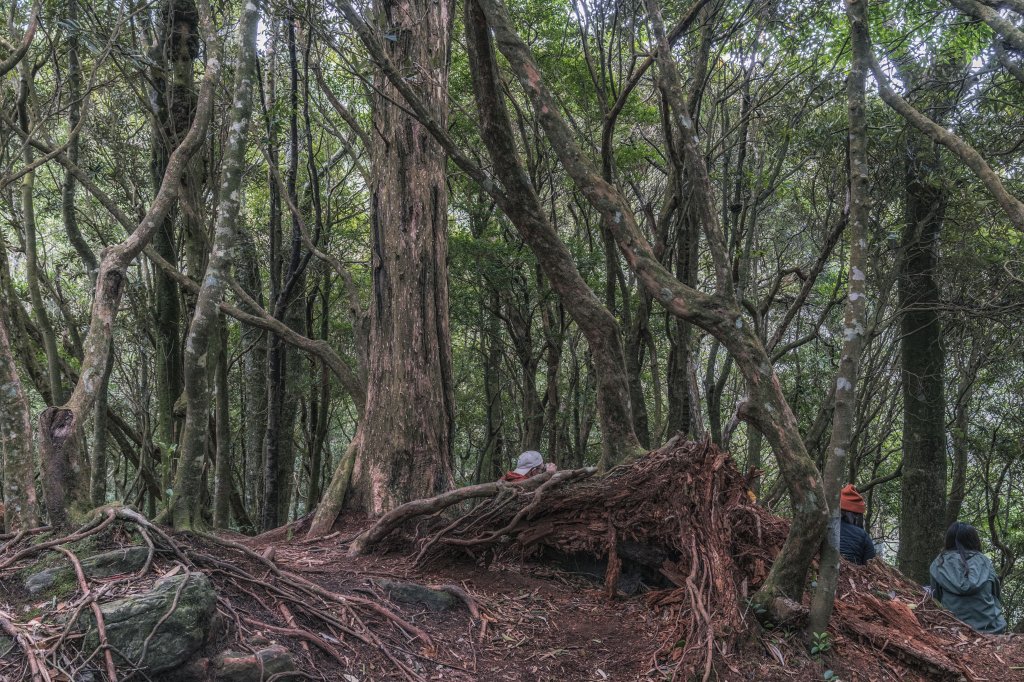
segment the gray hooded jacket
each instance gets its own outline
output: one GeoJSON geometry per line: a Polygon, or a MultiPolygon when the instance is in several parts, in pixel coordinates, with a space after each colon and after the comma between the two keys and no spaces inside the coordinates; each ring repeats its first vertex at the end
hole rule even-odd
{"type": "Polygon", "coordinates": [[[960,620],[979,632],[997,634],[1005,632],[1006,624],[1000,601],[1000,583],[990,559],[983,553],[968,551],[962,556],[959,551],[951,550],[942,553],[931,563],[930,572],[935,597],[960,620]]]}

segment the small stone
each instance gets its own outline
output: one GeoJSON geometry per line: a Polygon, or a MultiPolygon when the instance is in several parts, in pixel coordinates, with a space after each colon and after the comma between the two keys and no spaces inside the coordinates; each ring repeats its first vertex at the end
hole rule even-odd
{"type": "Polygon", "coordinates": [[[443,611],[453,608],[459,601],[456,597],[448,592],[429,588],[419,584],[383,579],[373,580],[376,585],[387,592],[390,598],[398,602],[420,604],[432,611],[443,611]]]}

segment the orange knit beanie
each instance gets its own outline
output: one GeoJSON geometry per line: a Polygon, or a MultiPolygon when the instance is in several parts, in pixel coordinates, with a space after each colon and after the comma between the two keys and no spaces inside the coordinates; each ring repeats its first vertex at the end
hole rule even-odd
{"type": "Polygon", "coordinates": [[[840,510],[861,514],[864,514],[866,510],[865,500],[857,490],[853,484],[847,484],[841,491],[840,510]]]}

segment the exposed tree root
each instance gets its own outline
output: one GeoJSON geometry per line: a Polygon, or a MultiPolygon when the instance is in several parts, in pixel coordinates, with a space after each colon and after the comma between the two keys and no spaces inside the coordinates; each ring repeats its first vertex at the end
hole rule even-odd
{"type": "MultiPolygon", "coordinates": [[[[7,614],[0,614],[0,627],[13,638],[23,653],[28,676],[35,680],[70,679],[87,667],[97,654],[102,654],[104,678],[112,681],[133,676],[138,670],[140,661],[129,661],[109,644],[99,601],[102,596],[122,596],[140,588],[145,589],[156,567],[165,575],[169,563],[178,567],[171,571],[200,571],[208,575],[218,590],[218,609],[236,641],[242,644],[260,631],[293,639],[302,644],[311,670],[316,670],[309,644],[346,667],[352,663],[337,648],[364,645],[363,652],[378,656],[394,672],[411,681],[423,680],[410,657],[429,660],[435,648],[428,634],[379,602],[363,597],[336,593],[280,568],[272,560],[239,543],[207,533],[174,536],[129,507],[108,507],[97,510],[87,524],[73,533],[23,547],[32,534],[23,534],[6,543],[0,553],[0,577],[8,577],[49,550],[62,553],[74,568],[80,593],[64,607],[66,621],[43,622],[34,632],[34,639],[7,614]],[[104,581],[98,589],[92,589],[76,553],[68,545],[102,533],[138,533],[150,551],[141,572],[104,581]],[[78,638],[68,637],[81,611],[91,609],[98,626],[99,647],[94,651],[79,651],[78,638]],[[413,641],[422,649],[418,652],[408,649],[413,641]],[[282,615],[287,627],[280,626],[282,615]]],[[[177,609],[180,588],[168,610],[147,636],[141,649],[144,653],[165,619],[177,609]]],[[[475,605],[465,592],[457,588],[449,589],[475,613],[475,605]]]]}
{"type": "MultiPolygon", "coordinates": [[[[603,566],[606,595],[614,597],[625,578],[640,576],[649,584],[669,587],[649,592],[646,603],[660,612],[664,625],[652,667],[672,670],[672,679],[711,679],[736,671],[731,662],[758,630],[756,607],[749,598],[764,582],[788,531],[788,523],[753,503],[744,478],[726,454],[707,441],[693,444],[676,438],[658,450],[597,478],[587,469],[534,477],[521,484],[487,483],[400,506],[353,540],[349,553],[364,553],[394,532],[411,535],[416,563],[428,564],[467,556],[485,562],[496,553],[542,559],[588,556],[603,566]],[[469,509],[458,505],[469,499],[484,499],[469,509]]],[[[926,632],[902,600],[873,598],[868,584],[839,594],[832,632],[881,653],[931,679],[971,677],[965,666],[944,653],[940,640],[926,632]]],[[[807,613],[806,603],[778,599],[771,609],[779,627],[799,628],[807,613]]],[[[880,583],[901,585],[908,582],[892,569],[870,568],[880,583]]],[[[864,570],[844,564],[843,571],[864,570]]]]}

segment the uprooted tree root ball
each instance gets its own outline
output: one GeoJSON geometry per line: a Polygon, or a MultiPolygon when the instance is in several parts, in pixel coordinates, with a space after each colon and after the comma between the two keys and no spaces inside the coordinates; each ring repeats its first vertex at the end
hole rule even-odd
{"type": "MultiPolygon", "coordinates": [[[[672,679],[728,679],[731,672],[739,677],[746,648],[757,643],[761,628],[748,598],[762,584],[788,532],[788,523],[755,503],[745,479],[728,455],[708,441],[690,442],[675,438],[661,448],[596,478],[592,469],[547,473],[518,484],[487,484],[412,503],[389,514],[352,541],[355,552],[365,552],[395,531],[413,536],[415,558],[420,565],[467,557],[484,564],[497,554],[560,562],[588,556],[600,563],[607,597],[639,578],[655,588],[646,595],[647,604],[658,611],[662,625],[655,659],[672,668],[672,679]],[[466,510],[466,499],[487,498],[466,510]],[[444,509],[459,510],[454,516],[442,517],[444,509]]],[[[832,639],[896,660],[902,668],[930,679],[971,679],[975,676],[940,634],[921,625],[956,623],[950,615],[924,598],[921,588],[878,561],[867,568],[845,564],[831,629],[832,639]]],[[[807,607],[797,604],[791,625],[799,625],[807,607]]]]}

